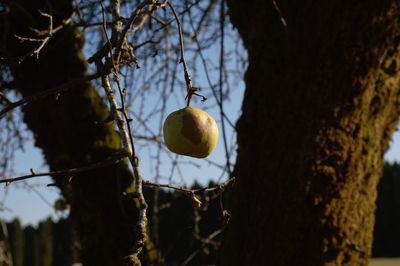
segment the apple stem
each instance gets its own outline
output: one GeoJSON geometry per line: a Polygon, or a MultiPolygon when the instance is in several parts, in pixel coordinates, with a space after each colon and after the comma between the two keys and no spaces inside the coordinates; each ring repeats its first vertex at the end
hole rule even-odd
{"type": "Polygon", "coordinates": [[[171,3],[171,1],[166,1],[167,4],[171,10],[174,16],[178,26],[179,37],[180,49],[180,53],[181,59],[180,57],[179,63],[183,63],[184,74],[187,90],[187,94],[185,98],[187,102],[186,106],[189,107],[193,95],[196,95],[197,88],[193,87],[192,82],[184,56],[184,49],[183,36],[181,22],[177,14],[175,9],[171,3]]]}

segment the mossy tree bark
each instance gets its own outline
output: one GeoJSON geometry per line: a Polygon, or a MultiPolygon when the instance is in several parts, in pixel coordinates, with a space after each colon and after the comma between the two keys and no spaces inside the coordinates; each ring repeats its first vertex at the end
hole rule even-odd
{"type": "Polygon", "coordinates": [[[245,77],[246,89],[242,109],[242,115],[237,124],[238,136],[238,153],[236,167],[237,184],[233,196],[232,218],[224,240],[221,265],[366,265],[370,254],[377,185],[382,167],[383,156],[400,114],[400,74],[399,70],[400,16],[400,3],[394,0],[376,1],[277,1],[287,25],[286,27],[272,1],[238,1],[228,0],[231,18],[243,39],[249,55],[249,66],[245,77]]]}
{"type": "MultiPolygon", "coordinates": [[[[134,235],[137,213],[133,200],[122,196],[123,192],[131,189],[132,176],[126,164],[121,163],[95,170],[74,175],[68,183],[69,177],[55,179],[57,184],[62,189],[64,196],[71,202],[71,216],[74,227],[77,231],[82,247],[81,259],[84,265],[123,265],[123,257],[129,254],[134,242],[134,235]]],[[[29,104],[23,108],[24,119],[34,135],[36,146],[42,149],[46,160],[52,170],[57,170],[87,165],[107,158],[120,148],[120,139],[114,128],[113,123],[100,123],[109,117],[108,108],[90,82],[81,84],[65,93],[29,104]]],[[[15,80],[17,89],[24,97],[52,88],[75,78],[86,77],[87,67],[82,53],[83,37],[78,35],[72,28],[67,27],[54,35],[40,54],[39,59],[30,58],[19,64],[12,65],[12,74],[15,80]]],[[[41,1],[20,0],[8,3],[11,9],[8,25],[9,36],[7,44],[8,57],[20,56],[34,48],[30,42],[19,43],[13,35],[30,36],[31,32],[28,27],[47,29],[48,19],[39,15],[38,10],[52,14],[55,27],[72,14],[71,0],[41,1]]]]}

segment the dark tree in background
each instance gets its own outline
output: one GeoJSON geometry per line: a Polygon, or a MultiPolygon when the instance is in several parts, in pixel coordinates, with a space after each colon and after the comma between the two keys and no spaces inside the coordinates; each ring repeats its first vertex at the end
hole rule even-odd
{"type": "Polygon", "coordinates": [[[52,220],[49,218],[39,223],[38,229],[39,235],[39,265],[43,266],[47,266],[56,265],[54,264],[53,263],[53,225],[52,220]]]}
{"type": "Polygon", "coordinates": [[[383,164],[383,156],[400,114],[399,58],[400,30],[400,3],[396,1],[275,1],[228,1],[232,22],[239,31],[249,54],[249,66],[245,77],[246,89],[242,109],[243,113],[237,124],[238,140],[238,153],[236,167],[237,182],[233,196],[232,216],[224,242],[220,265],[367,265],[371,250],[377,184],[383,164]],[[281,13],[277,11],[276,2],[280,8],[281,13]]]}
{"type": "Polygon", "coordinates": [[[382,179],[379,184],[378,189],[379,193],[378,194],[376,216],[376,222],[374,230],[373,246],[372,255],[375,257],[400,257],[400,251],[398,247],[398,240],[400,236],[400,230],[399,226],[400,222],[400,166],[398,163],[390,164],[386,163],[384,167],[382,179]]]}
{"type": "MultiPolygon", "coordinates": [[[[178,265],[182,262],[188,261],[190,265],[207,265],[215,263],[218,255],[218,249],[208,247],[204,253],[202,252],[189,261],[187,260],[196,250],[204,244],[198,239],[194,239],[191,231],[194,215],[191,204],[184,195],[180,194],[161,191],[159,198],[161,204],[167,204],[174,200],[174,207],[163,210],[159,213],[160,223],[158,238],[160,244],[159,249],[164,255],[165,265],[178,265]]],[[[399,211],[400,203],[399,197],[400,193],[400,168],[398,163],[385,163],[383,174],[378,187],[378,193],[377,208],[375,218],[374,235],[372,257],[400,257],[400,251],[397,244],[400,235],[399,225],[400,221],[400,215],[399,211]]],[[[79,245],[70,225],[69,219],[62,219],[52,223],[53,253],[40,253],[40,257],[51,256],[53,260],[53,265],[62,266],[68,266],[79,260],[76,250],[79,245]]],[[[37,240],[42,235],[39,227],[35,229],[29,226],[25,228],[23,238],[27,239],[36,236],[37,241],[28,241],[24,246],[25,254],[12,254],[14,265],[20,261],[25,260],[23,265],[40,266],[38,251],[42,241],[46,242],[48,239],[37,240]],[[36,259],[32,257],[35,252],[36,259]]],[[[218,215],[219,203],[214,201],[212,205],[207,208],[210,210],[198,210],[200,222],[198,232],[204,232],[204,237],[219,228],[218,215]]],[[[20,230],[9,231],[10,243],[13,244],[20,239],[12,234],[19,234],[20,230]]],[[[152,199],[154,191],[149,189],[146,194],[146,198],[152,199]]],[[[7,225],[11,228],[15,225],[15,221],[7,225]]],[[[149,205],[155,204],[150,200],[149,205]]],[[[19,250],[13,249],[13,253],[19,250]]],[[[150,225],[153,223],[150,218],[150,225]]]]}
{"type": "Polygon", "coordinates": [[[40,256],[39,247],[41,244],[38,236],[35,229],[31,226],[27,226],[24,230],[24,241],[25,245],[24,254],[24,265],[27,266],[40,266],[40,256]]]}
{"type": "Polygon", "coordinates": [[[13,265],[40,266],[50,265],[65,266],[69,266],[79,261],[76,250],[77,250],[77,240],[72,230],[72,228],[68,219],[60,219],[59,221],[55,222],[48,218],[38,223],[37,227],[27,226],[23,228],[17,219],[7,224],[9,231],[11,249],[13,261],[13,265]]]}
{"type": "Polygon", "coordinates": [[[24,248],[25,250],[24,242],[24,238],[23,229],[19,220],[20,219],[14,219],[11,223],[7,224],[9,236],[10,236],[10,242],[11,250],[13,261],[13,265],[16,266],[23,266],[24,264],[24,248]]]}
{"type": "Polygon", "coordinates": [[[69,219],[60,219],[59,221],[53,224],[52,232],[53,230],[52,239],[53,237],[52,247],[53,255],[52,253],[53,261],[53,265],[66,266],[70,266],[75,262],[79,261],[78,253],[77,251],[79,244],[76,237],[76,233],[72,230],[71,223],[69,219]]]}

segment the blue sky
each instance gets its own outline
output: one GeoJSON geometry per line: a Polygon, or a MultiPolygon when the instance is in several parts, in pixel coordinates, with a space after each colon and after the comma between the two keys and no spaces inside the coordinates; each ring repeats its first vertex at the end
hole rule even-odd
{"type": "MultiPolygon", "coordinates": [[[[59,196],[59,191],[55,188],[45,186],[52,181],[47,177],[40,177],[24,182],[12,184],[4,189],[0,189],[0,202],[4,203],[5,208],[0,210],[0,217],[8,220],[19,217],[23,224],[35,224],[40,220],[49,216],[58,217],[51,206],[59,196]]],[[[207,185],[208,181],[212,179],[218,181],[221,177],[221,170],[202,160],[180,156],[179,165],[181,172],[175,171],[171,181],[167,177],[171,172],[171,161],[165,151],[162,156],[162,164],[160,168],[161,176],[160,183],[167,183],[171,182],[175,184],[190,186],[195,180],[203,185],[207,185]]],[[[15,157],[16,174],[24,174],[29,172],[31,168],[36,172],[46,171],[47,167],[44,163],[40,150],[36,149],[31,141],[26,143],[25,152],[17,151],[15,157]]],[[[226,112],[231,121],[235,121],[240,114],[241,104],[244,87],[242,77],[236,74],[234,78],[229,77],[231,86],[229,96],[231,100],[224,103],[226,112]]],[[[142,175],[147,179],[154,180],[157,175],[154,157],[156,149],[149,148],[145,145],[138,145],[137,149],[140,158],[142,175]]],[[[201,88],[201,94],[212,95],[211,90],[206,78],[202,63],[198,56],[195,62],[189,58],[191,54],[189,50],[186,59],[189,65],[194,85],[201,88]],[[197,71],[192,70],[197,67],[197,71]]],[[[166,107],[167,114],[185,106],[185,87],[179,84],[175,84],[173,96],[169,98],[166,107]]],[[[154,106],[157,108],[159,94],[162,89],[156,85],[147,97],[141,97],[133,98],[133,111],[139,109],[144,104],[140,101],[145,101],[146,110],[152,110],[154,106]]],[[[214,97],[210,97],[204,104],[198,99],[192,100],[192,105],[206,110],[215,118],[221,133],[221,126],[218,109],[214,97]]],[[[208,61],[210,67],[218,66],[219,54],[219,45],[215,45],[203,52],[208,61]]],[[[225,164],[225,153],[221,137],[217,149],[206,159],[219,164],[225,164]]],[[[93,39],[89,33],[84,51],[89,57],[93,52],[93,39]]],[[[145,124],[157,132],[160,117],[151,117],[145,124]]],[[[227,138],[229,142],[234,143],[236,139],[232,129],[227,125],[227,138]]],[[[147,133],[135,119],[132,124],[134,129],[140,128],[139,134],[147,133]]],[[[182,83],[183,77],[182,66],[178,65],[177,77],[182,83]]],[[[240,44],[227,41],[226,49],[234,49],[240,44]]],[[[218,75],[214,71],[211,75],[213,85],[218,84],[218,75]]],[[[126,88],[132,90],[132,94],[136,93],[137,88],[126,88]]],[[[146,67],[142,66],[138,71],[145,71],[146,67]]],[[[235,60],[230,60],[227,64],[233,64],[235,60]]],[[[227,31],[233,31],[230,26],[227,31]]],[[[177,41],[176,37],[171,41],[177,41]]],[[[221,178],[227,178],[226,174],[221,178]]]]}
{"type": "Polygon", "coordinates": [[[386,152],[385,156],[385,160],[391,162],[396,162],[400,161],[400,131],[397,131],[393,134],[389,150],[386,152]]]}
{"type": "MultiPolygon", "coordinates": [[[[3,203],[6,208],[0,211],[0,218],[8,220],[18,217],[23,224],[35,224],[39,221],[49,216],[56,218],[62,214],[56,213],[52,207],[55,200],[59,198],[59,193],[57,189],[53,187],[47,187],[47,184],[52,183],[51,179],[47,177],[40,177],[21,183],[13,183],[4,189],[0,189],[0,202],[3,198],[3,203]]],[[[202,185],[206,186],[210,179],[217,181],[220,180],[222,171],[201,159],[180,156],[180,162],[181,175],[176,171],[171,181],[175,184],[190,186],[195,180],[202,185]]],[[[25,152],[17,151],[15,157],[15,162],[16,174],[22,174],[29,173],[31,167],[36,172],[43,172],[48,170],[45,164],[40,150],[34,147],[33,142],[32,141],[25,143],[25,152]]],[[[231,82],[235,87],[230,89],[229,97],[231,100],[224,103],[225,112],[231,121],[236,121],[240,114],[241,105],[244,89],[243,81],[239,82],[236,80],[231,82]]],[[[154,180],[156,175],[154,158],[155,154],[155,149],[149,149],[148,147],[139,145],[138,152],[140,160],[142,174],[145,179],[154,180]]],[[[192,106],[198,107],[206,110],[214,117],[217,122],[221,136],[222,134],[219,112],[214,98],[210,97],[204,104],[198,99],[192,100],[192,106]]],[[[194,84],[202,89],[201,94],[211,95],[211,89],[205,77],[205,73],[201,63],[199,61],[197,67],[199,70],[192,77],[194,84]]],[[[176,90],[180,98],[172,97],[168,100],[166,111],[167,114],[185,106],[184,99],[184,87],[179,86],[176,90]],[[182,92],[178,91],[182,88],[182,92]]],[[[221,137],[216,149],[207,159],[213,162],[224,165],[225,161],[225,151],[221,137]]],[[[160,183],[169,183],[169,179],[164,178],[171,173],[171,162],[164,153],[160,173],[165,177],[160,180],[160,183]]],[[[151,110],[151,105],[157,105],[157,95],[155,94],[146,100],[147,109],[151,110]]],[[[228,142],[235,143],[235,136],[231,127],[226,126],[228,142]]],[[[154,129],[158,127],[159,117],[155,117],[148,122],[148,126],[154,129]]],[[[205,55],[214,59],[218,61],[218,54],[215,50],[205,55]]],[[[214,84],[219,80],[215,75],[211,77],[214,84]]],[[[134,102],[134,108],[138,108],[141,102],[134,102]]],[[[133,128],[141,125],[134,120],[133,128]]],[[[183,72],[176,73],[183,78],[183,72]]],[[[233,157],[231,163],[235,163],[233,157]]],[[[221,178],[227,178],[226,174],[221,178]]]]}
{"type": "MultiPolygon", "coordinates": [[[[0,218],[10,220],[16,217],[20,218],[23,224],[35,224],[39,221],[49,216],[56,218],[60,215],[55,212],[51,205],[58,197],[58,190],[55,188],[50,188],[45,185],[52,183],[49,177],[41,177],[27,183],[34,187],[34,190],[23,183],[15,183],[9,186],[5,189],[0,189],[0,199],[5,198],[5,202],[6,210],[0,210],[0,218]]],[[[16,168],[19,173],[28,173],[30,168],[37,170],[41,170],[45,171],[46,167],[43,163],[41,152],[32,145],[32,143],[28,143],[26,147],[26,152],[18,152],[16,159],[16,168]]],[[[393,136],[391,147],[385,155],[386,161],[399,161],[400,155],[400,133],[398,130],[393,136]]],[[[214,172],[207,168],[204,168],[196,173],[189,169],[188,171],[192,171],[187,180],[188,184],[196,178],[201,177],[200,182],[203,183],[208,179],[213,177],[214,172]]],[[[223,156],[222,143],[219,143],[216,152],[209,158],[212,160],[219,160],[217,157],[223,156]]],[[[148,167],[142,167],[144,176],[151,175],[149,171],[144,169],[148,167]]]]}
{"type": "MultiPolygon", "coordinates": [[[[0,202],[4,203],[5,208],[0,208],[0,218],[10,220],[17,216],[24,224],[37,224],[37,222],[49,216],[56,218],[65,214],[56,213],[52,206],[54,202],[59,196],[58,189],[53,187],[47,187],[47,184],[51,183],[51,179],[47,177],[41,177],[26,182],[14,183],[7,187],[0,189],[0,202]]],[[[221,177],[221,170],[211,166],[203,160],[185,157],[181,162],[182,175],[181,178],[176,172],[173,177],[172,182],[176,184],[191,185],[195,179],[202,185],[206,185],[210,179],[217,180],[221,177]]],[[[37,172],[46,171],[48,167],[44,164],[41,151],[34,147],[32,141],[26,143],[25,148],[25,152],[17,151],[16,156],[15,166],[17,174],[29,173],[29,169],[33,169],[37,172]]],[[[236,80],[235,87],[229,94],[230,100],[225,102],[225,109],[227,114],[231,121],[236,121],[240,114],[241,105],[244,89],[243,83],[236,80]]],[[[154,151],[149,150],[145,146],[139,149],[139,153],[141,164],[142,175],[147,179],[154,179],[155,175],[154,156],[154,151]]],[[[400,132],[396,131],[391,142],[391,147],[384,157],[388,161],[399,161],[400,155],[400,132]]],[[[223,143],[221,137],[215,152],[209,156],[208,160],[222,164],[225,160],[223,143]]],[[[196,85],[198,85],[203,89],[202,93],[210,94],[210,89],[206,81],[204,72],[199,72],[194,79],[196,85]]],[[[167,114],[182,107],[183,101],[177,101],[172,98],[167,106],[167,114]]],[[[211,98],[204,104],[199,101],[194,101],[192,105],[202,108],[215,105],[215,99],[211,98]]],[[[214,107],[206,110],[216,119],[221,133],[221,125],[219,117],[218,109],[214,107]]],[[[170,165],[164,162],[161,168],[161,172],[166,174],[170,173],[170,165]]],[[[231,128],[227,125],[228,133],[228,140],[234,142],[235,136],[231,128]]],[[[158,124],[159,118],[154,119],[158,121],[150,121],[150,124],[158,124]]],[[[168,183],[166,179],[162,179],[160,183],[168,183]]],[[[217,77],[213,76],[213,81],[218,81],[217,77]]],[[[201,64],[197,67],[201,70],[201,64]]],[[[234,163],[234,157],[231,162],[234,163]]],[[[182,100],[184,95],[182,92],[182,100]]]]}

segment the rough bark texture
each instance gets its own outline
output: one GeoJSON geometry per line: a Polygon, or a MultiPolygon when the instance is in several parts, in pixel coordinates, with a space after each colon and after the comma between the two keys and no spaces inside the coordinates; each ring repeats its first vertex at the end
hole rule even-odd
{"type": "MultiPolygon", "coordinates": [[[[24,119],[28,126],[34,133],[36,146],[40,147],[51,170],[57,170],[82,166],[105,159],[119,149],[120,141],[112,123],[102,123],[109,115],[108,109],[93,86],[88,82],[58,96],[48,97],[23,107],[24,119]]],[[[123,265],[123,257],[129,254],[133,244],[135,222],[137,215],[133,200],[123,196],[122,192],[131,190],[132,177],[126,165],[122,163],[73,176],[72,181],[68,183],[68,178],[56,180],[64,195],[71,203],[71,218],[80,238],[82,249],[81,259],[84,265],[123,265]]],[[[25,97],[64,83],[72,79],[86,76],[87,67],[82,53],[83,39],[69,26],[55,35],[40,55],[39,60],[32,58],[26,60],[21,64],[12,66],[12,72],[18,91],[25,97]]],[[[38,15],[38,9],[53,15],[54,27],[60,25],[61,21],[69,17],[72,11],[71,1],[20,1],[10,2],[11,14],[8,21],[9,36],[7,46],[8,56],[20,56],[32,49],[32,43],[19,43],[12,35],[28,36],[32,34],[28,27],[47,29],[48,19],[38,15]]]]}
{"type": "Polygon", "coordinates": [[[238,1],[228,0],[231,18],[243,39],[249,55],[249,67],[245,76],[246,90],[242,109],[243,113],[237,124],[239,146],[236,167],[237,184],[233,196],[232,218],[225,237],[220,265],[366,265],[370,254],[376,195],[376,189],[382,166],[383,156],[400,113],[400,76],[399,69],[400,17],[400,4],[397,0],[373,1],[276,1],[287,23],[286,28],[271,1],[238,1]]]}

